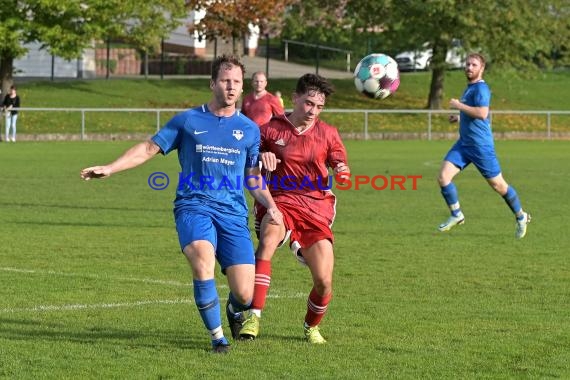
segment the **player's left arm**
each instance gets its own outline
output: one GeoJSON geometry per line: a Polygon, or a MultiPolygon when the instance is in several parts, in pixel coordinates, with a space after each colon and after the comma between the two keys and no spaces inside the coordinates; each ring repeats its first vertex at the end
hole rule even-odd
{"type": "Polygon", "coordinates": [[[246,184],[249,191],[253,198],[267,209],[267,212],[271,217],[270,223],[278,225],[283,223],[283,217],[276,205],[267,187],[262,178],[259,167],[253,167],[249,168],[246,168],[246,184]]]}
{"type": "Polygon", "coordinates": [[[336,178],[342,178],[342,179],[350,177],[350,168],[348,165],[348,161],[346,149],[337,130],[334,128],[334,133],[329,134],[330,138],[329,147],[327,155],[327,165],[333,169],[333,172],[336,178]]]}
{"type": "Polygon", "coordinates": [[[284,108],[281,104],[279,100],[276,96],[273,96],[271,100],[271,106],[273,115],[281,115],[285,113],[284,108]]]}

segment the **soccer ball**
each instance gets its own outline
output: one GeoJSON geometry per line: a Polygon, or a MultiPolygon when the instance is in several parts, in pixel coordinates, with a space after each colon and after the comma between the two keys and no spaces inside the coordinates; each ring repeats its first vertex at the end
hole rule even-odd
{"type": "Polygon", "coordinates": [[[398,89],[400,82],[400,77],[397,62],[388,55],[375,53],[364,57],[357,65],[354,72],[354,82],[357,90],[361,93],[371,98],[380,99],[384,99],[393,93],[398,89]]]}

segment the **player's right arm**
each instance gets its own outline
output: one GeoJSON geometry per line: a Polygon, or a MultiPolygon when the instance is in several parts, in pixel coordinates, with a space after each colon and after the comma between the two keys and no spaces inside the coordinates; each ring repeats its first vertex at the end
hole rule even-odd
{"type": "Polygon", "coordinates": [[[461,102],[459,99],[452,98],[449,104],[451,109],[456,109],[467,114],[469,116],[473,118],[482,120],[486,119],[489,113],[489,106],[470,106],[461,102]]]}
{"type": "Polygon", "coordinates": [[[150,159],[160,152],[159,146],[151,140],[147,140],[132,147],[111,163],[103,166],[94,166],[83,169],[80,173],[80,177],[85,180],[89,180],[93,178],[105,178],[115,173],[133,168],[142,164],[150,159]]]}
{"type": "Polygon", "coordinates": [[[266,170],[271,172],[276,170],[277,164],[281,162],[281,160],[276,157],[276,155],[272,152],[261,152],[260,154],[260,158],[262,163],[262,167],[266,170]]]}

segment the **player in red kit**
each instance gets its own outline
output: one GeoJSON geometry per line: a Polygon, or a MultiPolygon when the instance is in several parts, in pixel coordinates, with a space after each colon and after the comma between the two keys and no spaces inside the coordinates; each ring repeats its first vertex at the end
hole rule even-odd
{"type": "Polygon", "coordinates": [[[245,96],[243,100],[241,109],[242,113],[254,121],[258,125],[260,126],[268,122],[272,116],[278,115],[282,115],[284,111],[283,107],[278,97],[268,92],[266,89],[268,82],[264,72],[257,72],[252,75],[252,82],[253,92],[245,96]]]}
{"type": "Polygon", "coordinates": [[[349,174],[346,150],[336,129],[318,118],[325,105],[326,99],[335,90],[325,78],[315,74],[307,74],[299,78],[293,98],[294,109],[291,113],[275,117],[260,128],[261,134],[260,150],[264,170],[271,175],[266,181],[275,202],[282,213],[285,225],[272,225],[264,207],[255,203],[256,229],[259,239],[259,245],[256,252],[256,271],[253,302],[249,311],[244,312],[242,325],[239,334],[242,339],[254,339],[258,336],[260,319],[271,280],[271,259],[276,249],[290,239],[290,247],[297,259],[309,268],[314,284],[308,297],[304,328],[305,338],[311,343],[326,343],[319,330],[319,325],[326,311],[332,296],[332,284],[334,260],[332,224],[335,217],[336,198],[330,189],[332,185],[332,176],[349,174]],[[329,167],[333,174],[329,174],[329,167]]]}

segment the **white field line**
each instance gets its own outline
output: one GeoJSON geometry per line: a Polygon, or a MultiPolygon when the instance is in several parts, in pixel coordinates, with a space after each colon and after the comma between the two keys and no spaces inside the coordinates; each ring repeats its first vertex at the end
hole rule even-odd
{"type": "MultiPolygon", "coordinates": [[[[167,285],[183,287],[192,287],[193,283],[187,283],[171,280],[162,280],[145,278],[123,277],[102,276],[94,274],[86,274],[67,272],[60,272],[48,270],[45,271],[41,270],[36,270],[7,267],[0,267],[0,271],[32,274],[45,275],[69,277],[76,277],[87,278],[97,280],[107,280],[131,282],[139,282],[152,284],[167,285]]],[[[220,285],[220,287],[228,287],[225,285],[220,285]]]]}
{"type": "MultiPolygon", "coordinates": [[[[86,304],[50,305],[38,305],[26,308],[4,308],[0,309],[0,314],[24,312],[31,312],[70,311],[94,309],[128,308],[149,305],[161,305],[193,304],[193,299],[176,299],[172,300],[148,300],[132,302],[112,303],[86,304]]],[[[0,267],[0,271],[9,272],[54,276],[73,277],[79,277],[97,280],[122,281],[139,282],[163,285],[187,287],[192,287],[193,283],[183,283],[178,281],[143,278],[103,276],[92,274],[83,274],[67,272],[47,271],[7,267],[0,267]]],[[[301,298],[307,295],[298,293],[293,295],[281,296],[276,294],[272,295],[268,295],[268,298],[301,298]]],[[[228,289],[228,286],[224,284],[218,284],[217,289],[228,289]]],[[[225,299],[220,298],[220,301],[225,301],[225,299]]]]}
{"type": "Polygon", "coordinates": [[[424,167],[425,166],[432,167],[440,166],[442,161],[441,160],[437,161],[435,160],[432,160],[423,162],[424,167]]]}
{"type": "MultiPolygon", "coordinates": [[[[49,305],[39,305],[27,308],[6,308],[0,309],[0,314],[7,314],[33,312],[50,312],[73,311],[82,310],[105,309],[128,308],[150,305],[168,305],[191,304],[195,302],[191,299],[174,299],[172,300],[147,300],[132,302],[110,303],[88,304],[49,305]]],[[[273,295],[268,295],[268,298],[278,299],[279,298],[287,298],[292,299],[305,297],[305,294],[299,293],[287,296],[273,295]]],[[[220,302],[227,300],[220,297],[220,302]]]]}
{"type": "Polygon", "coordinates": [[[158,304],[190,304],[194,302],[190,299],[175,299],[173,300],[152,300],[132,302],[116,303],[85,304],[52,305],[39,305],[27,308],[8,308],[0,309],[0,313],[36,312],[63,311],[69,311],[93,309],[103,309],[122,308],[158,304]]]}

